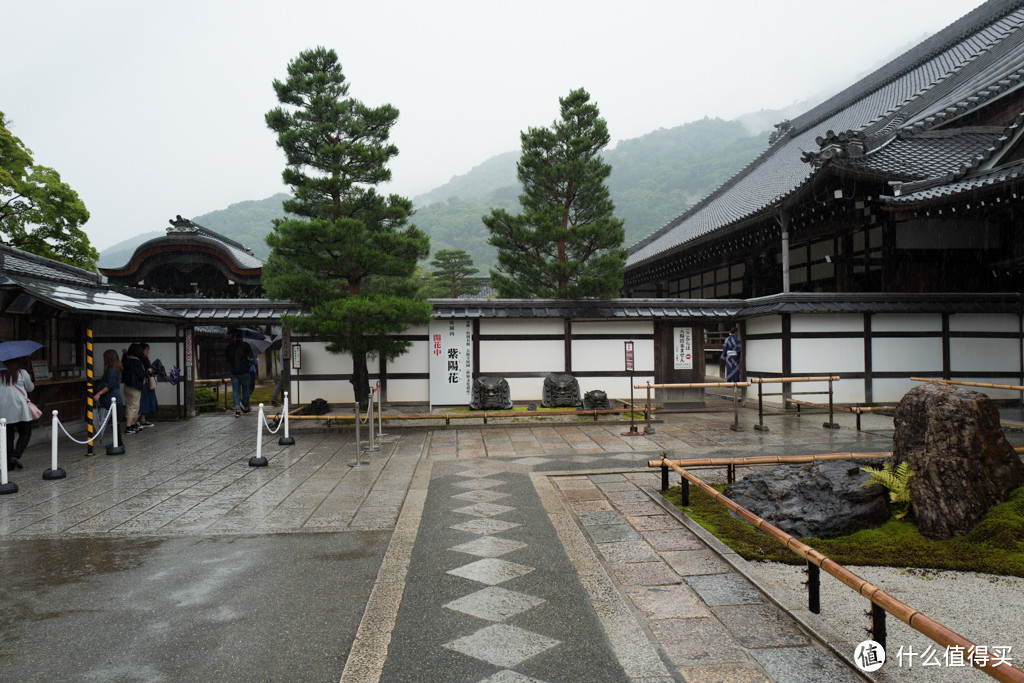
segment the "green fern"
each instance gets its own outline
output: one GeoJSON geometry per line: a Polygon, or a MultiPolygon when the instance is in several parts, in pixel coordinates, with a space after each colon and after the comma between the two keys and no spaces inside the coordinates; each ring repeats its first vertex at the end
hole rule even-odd
{"type": "Polygon", "coordinates": [[[861,485],[863,487],[878,484],[888,489],[890,502],[893,506],[893,511],[895,519],[902,519],[907,515],[912,500],[909,482],[910,478],[914,473],[910,468],[908,462],[903,462],[894,469],[892,461],[886,461],[881,469],[862,466],[861,470],[871,475],[870,479],[861,485]]]}

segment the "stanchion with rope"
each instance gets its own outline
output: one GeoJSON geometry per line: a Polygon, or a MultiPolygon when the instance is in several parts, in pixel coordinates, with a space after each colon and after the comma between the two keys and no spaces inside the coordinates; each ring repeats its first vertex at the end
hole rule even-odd
{"type": "Polygon", "coordinates": [[[52,410],[51,437],[51,467],[43,472],[42,477],[45,480],[56,480],[66,478],[66,471],[58,467],[58,451],[57,447],[58,427],[59,423],[58,416],[58,411],[52,410]]]}
{"type": "Polygon", "coordinates": [[[380,389],[381,385],[378,379],[377,386],[377,393],[378,399],[377,408],[378,429],[377,438],[379,440],[388,435],[382,431],[382,392],[380,389]]]}
{"type": "MultiPolygon", "coordinates": [[[[262,429],[265,423],[264,404],[260,403],[258,407],[257,423],[256,454],[250,458],[248,463],[250,467],[264,467],[268,465],[268,461],[266,457],[262,456],[262,429]]],[[[276,430],[271,431],[272,435],[276,430]]],[[[280,423],[277,428],[280,428],[280,423]]]]}
{"type": "MultiPolygon", "coordinates": [[[[110,456],[115,455],[122,455],[126,453],[126,449],[123,443],[119,443],[117,424],[117,407],[116,398],[111,398],[111,408],[107,418],[111,421],[112,435],[113,439],[111,445],[106,446],[106,454],[110,456]]],[[[98,433],[102,434],[106,424],[106,420],[98,433]]]]}
{"type": "Polygon", "coordinates": [[[278,444],[283,446],[296,444],[294,438],[289,435],[289,394],[286,390],[283,394],[283,404],[282,408],[283,412],[283,416],[284,434],[278,439],[278,444]]]}
{"type": "Polygon", "coordinates": [[[18,492],[18,485],[8,480],[8,468],[7,463],[8,459],[7,448],[7,440],[6,436],[7,430],[7,422],[6,418],[0,418],[0,494],[12,494],[18,492]]]}
{"type": "Polygon", "coordinates": [[[368,410],[369,442],[367,446],[363,447],[363,450],[372,452],[380,450],[380,446],[375,443],[374,427],[373,414],[374,414],[373,407],[373,393],[375,393],[379,387],[379,382],[377,387],[373,388],[368,403],[368,410]]]}

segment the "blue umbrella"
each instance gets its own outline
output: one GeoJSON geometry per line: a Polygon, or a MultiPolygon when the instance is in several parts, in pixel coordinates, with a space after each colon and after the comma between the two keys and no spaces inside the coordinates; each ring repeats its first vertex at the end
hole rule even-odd
{"type": "Polygon", "coordinates": [[[14,341],[0,342],[0,361],[29,356],[37,350],[42,348],[43,344],[30,340],[20,340],[14,341]]]}

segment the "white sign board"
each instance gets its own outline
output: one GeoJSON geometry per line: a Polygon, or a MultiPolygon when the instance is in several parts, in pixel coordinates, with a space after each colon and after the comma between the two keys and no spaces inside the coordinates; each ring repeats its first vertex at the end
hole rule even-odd
{"type": "Polygon", "coordinates": [[[675,327],[673,331],[674,365],[674,369],[678,370],[685,369],[693,369],[693,328],[689,327],[675,327]]]}
{"type": "Polygon", "coordinates": [[[429,327],[429,367],[430,405],[465,405],[470,403],[472,388],[472,323],[468,320],[433,320],[429,327]]]}

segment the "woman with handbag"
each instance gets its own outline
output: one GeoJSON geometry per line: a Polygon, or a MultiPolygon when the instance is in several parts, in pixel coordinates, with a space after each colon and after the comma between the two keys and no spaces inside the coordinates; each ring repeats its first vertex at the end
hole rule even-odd
{"type": "Polygon", "coordinates": [[[150,345],[146,343],[139,343],[140,354],[139,358],[146,371],[146,381],[144,382],[140,399],[139,420],[135,423],[139,428],[154,427],[153,422],[147,420],[147,416],[158,413],[158,404],[156,396],[157,374],[149,358],[150,345]]]}
{"type": "MultiPolygon", "coordinates": [[[[116,351],[112,349],[108,349],[103,354],[104,365],[103,374],[97,385],[94,395],[97,405],[95,422],[97,427],[102,426],[111,407],[111,400],[115,399],[120,411],[124,408],[124,399],[121,392],[122,378],[122,366],[116,351]]],[[[117,444],[123,444],[118,424],[113,424],[112,429],[117,431],[117,444]]]]}
{"type": "Polygon", "coordinates": [[[8,468],[23,469],[20,458],[28,444],[31,434],[31,423],[34,417],[29,407],[27,392],[35,388],[31,379],[16,361],[10,360],[6,364],[0,363],[0,416],[7,419],[6,438],[8,468]],[[25,390],[19,389],[19,384],[23,386],[25,390]],[[15,446],[16,435],[19,438],[15,446]]]}

